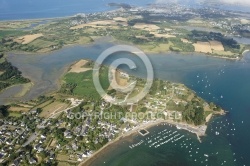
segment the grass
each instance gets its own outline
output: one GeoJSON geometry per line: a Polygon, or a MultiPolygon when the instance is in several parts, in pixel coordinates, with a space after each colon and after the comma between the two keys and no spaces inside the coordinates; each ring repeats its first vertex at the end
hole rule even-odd
{"type": "Polygon", "coordinates": [[[211,111],[205,111],[204,113],[206,118],[209,114],[214,113],[211,111]]]}
{"type": "MultiPolygon", "coordinates": [[[[93,83],[93,79],[92,72],[94,71],[90,70],[92,71],[87,71],[83,73],[69,73],[65,75],[64,80],[65,83],[70,84],[68,83],[76,84],[76,86],[73,90],[73,95],[75,95],[81,97],[86,97],[95,99],[99,99],[100,97],[100,96],[96,90],[96,89],[93,83]]],[[[107,90],[109,86],[108,73],[108,68],[105,67],[101,69],[100,74],[100,82],[104,90],[107,90]]]]}
{"type": "Polygon", "coordinates": [[[30,26],[30,25],[34,23],[38,23],[38,21],[30,20],[26,20],[28,21],[14,21],[10,22],[8,21],[0,22],[0,29],[13,29],[26,28],[30,26]]]}
{"type": "Polygon", "coordinates": [[[69,156],[61,154],[58,154],[57,156],[57,160],[64,161],[69,160],[69,156]]]}
{"type": "Polygon", "coordinates": [[[18,118],[22,116],[23,115],[19,112],[10,112],[9,115],[11,117],[18,117],[18,118]]]}
{"type": "Polygon", "coordinates": [[[0,63],[1,63],[5,62],[5,58],[0,58],[0,63]]]}
{"type": "Polygon", "coordinates": [[[15,30],[0,30],[0,39],[4,38],[8,36],[21,36],[27,34],[27,32],[15,30]]]}
{"type": "Polygon", "coordinates": [[[35,107],[34,109],[40,108],[44,108],[45,107],[53,102],[53,100],[49,100],[47,101],[46,101],[35,107]]]}
{"type": "Polygon", "coordinates": [[[61,166],[74,166],[78,164],[76,164],[65,162],[60,161],[59,163],[58,161],[58,165],[61,166]]]}
{"type": "Polygon", "coordinates": [[[68,106],[68,104],[60,102],[56,102],[58,101],[54,102],[50,104],[43,108],[43,110],[40,114],[39,116],[42,117],[48,118],[51,114],[55,112],[55,113],[59,111],[61,111],[67,108],[68,106]]]}
{"type": "Polygon", "coordinates": [[[150,43],[148,44],[138,45],[139,48],[146,52],[155,53],[166,52],[170,50],[171,49],[169,49],[172,44],[170,41],[169,43],[163,44],[150,43]]]}
{"type": "Polygon", "coordinates": [[[13,106],[8,109],[12,112],[18,112],[16,113],[23,112],[27,112],[31,109],[29,108],[21,107],[15,106],[13,106]]]}
{"type": "Polygon", "coordinates": [[[90,37],[86,37],[82,36],[84,37],[80,37],[78,41],[77,42],[77,43],[82,44],[87,44],[92,42],[93,41],[90,37]]]}
{"type": "Polygon", "coordinates": [[[30,43],[28,44],[39,48],[44,48],[49,47],[53,45],[56,45],[56,43],[44,40],[43,38],[39,38],[41,39],[37,39],[30,43]]]}
{"type": "Polygon", "coordinates": [[[234,56],[235,54],[230,51],[218,51],[214,50],[213,53],[214,54],[216,54],[222,56],[234,56]]]}

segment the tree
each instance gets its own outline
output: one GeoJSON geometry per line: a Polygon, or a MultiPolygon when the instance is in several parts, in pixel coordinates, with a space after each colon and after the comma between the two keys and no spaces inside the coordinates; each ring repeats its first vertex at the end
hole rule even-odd
{"type": "Polygon", "coordinates": [[[0,118],[4,118],[8,116],[9,115],[8,108],[10,107],[3,105],[1,106],[0,107],[0,118]]]}
{"type": "Polygon", "coordinates": [[[37,108],[37,113],[39,114],[44,110],[42,108],[37,108]]]}

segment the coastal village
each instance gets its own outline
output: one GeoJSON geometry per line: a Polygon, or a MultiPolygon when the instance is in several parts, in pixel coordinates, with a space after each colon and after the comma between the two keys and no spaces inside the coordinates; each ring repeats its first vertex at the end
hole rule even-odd
{"type": "MultiPolygon", "coordinates": [[[[214,114],[223,114],[223,110],[212,104],[208,104],[183,85],[160,80],[156,80],[153,85],[152,90],[144,99],[137,104],[125,107],[112,105],[104,100],[95,101],[88,99],[67,98],[63,100],[56,97],[41,97],[36,101],[19,103],[10,107],[10,111],[29,107],[31,103],[39,103],[35,107],[20,114],[16,112],[11,112],[9,118],[1,120],[1,152],[0,150],[1,163],[7,162],[12,165],[33,164],[48,164],[52,165],[65,162],[75,164],[83,162],[92,156],[97,151],[108,143],[118,139],[140,131],[156,124],[167,123],[175,126],[179,129],[185,130],[195,134],[200,141],[200,136],[205,136],[206,130],[206,123],[210,119],[205,119],[205,115],[209,117],[214,114]],[[199,109],[202,116],[192,120],[188,118],[188,106],[196,106],[189,109],[195,109],[199,109]],[[137,113],[144,116],[138,116],[137,113]]],[[[68,74],[76,74],[77,75],[91,72],[91,68],[86,69],[86,64],[89,62],[81,60],[70,67],[68,74]]],[[[126,86],[132,78],[126,73],[118,70],[112,73],[116,75],[117,83],[121,86],[126,86]]]]}
{"type": "MultiPolygon", "coordinates": [[[[13,103],[8,106],[8,114],[2,114],[3,118],[0,121],[0,164],[15,165],[53,165],[64,164],[77,165],[85,162],[107,145],[121,138],[137,133],[145,137],[152,134],[146,130],[153,126],[161,124],[166,125],[171,125],[180,130],[184,130],[197,136],[198,140],[202,142],[202,137],[206,135],[207,124],[214,115],[224,115],[226,111],[212,103],[206,102],[194,92],[182,84],[159,80],[154,81],[152,88],[145,98],[137,103],[125,106],[113,105],[97,94],[92,84],[92,71],[93,63],[86,60],[81,60],[72,65],[69,70],[64,76],[60,90],[52,94],[41,96],[30,101],[18,102],[13,103]],[[141,117],[137,114],[144,115],[141,117]]],[[[132,43],[146,52],[154,53],[171,51],[176,52],[190,52],[203,53],[222,58],[239,59],[248,46],[227,38],[230,36],[243,37],[249,35],[250,27],[250,21],[243,18],[227,19],[222,20],[218,19],[233,14],[227,11],[211,8],[204,10],[192,9],[178,5],[176,6],[157,6],[124,8],[108,12],[85,14],[78,14],[73,17],[51,22],[35,27],[32,31],[19,34],[15,36],[8,36],[2,39],[0,49],[6,52],[10,50],[45,53],[56,50],[68,45],[90,43],[104,36],[110,36],[117,41],[132,43]],[[218,29],[219,33],[209,33],[211,29],[218,29]],[[200,27],[199,32],[192,30],[193,26],[200,27]],[[150,18],[150,22],[144,21],[146,16],[150,18]],[[158,20],[163,16],[163,20],[158,20]]],[[[121,86],[126,86],[137,78],[123,71],[113,70],[117,83],[121,86]]],[[[116,91],[109,86],[105,89],[112,98],[108,99],[129,97],[136,94],[122,94],[116,91]]],[[[172,134],[173,138],[165,137],[169,140],[163,142],[178,141],[184,137],[173,132],[164,130],[165,134],[172,134]]],[[[148,141],[149,146],[157,148],[164,143],[153,143],[148,141]]],[[[141,79],[135,88],[139,91],[145,81],[141,79]]],[[[0,23],[1,27],[13,28],[14,24],[0,23]]],[[[14,84],[13,82],[6,84],[3,89],[14,84]]],[[[139,141],[138,145],[130,146],[131,149],[143,143],[139,141]]],[[[7,63],[1,56],[2,63],[7,63]]],[[[106,72],[105,68],[102,73],[106,72]]]]}
{"type": "MultiPolygon", "coordinates": [[[[87,15],[85,14],[78,14],[76,20],[70,22],[70,30],[76,30],[85,29],[87,32],[89,28],[93,30],[94,27],[96,33],[98,33],[98,29],[103,30],[101,35],[112,35],[115,39],[119,39],[114,30],[118,28],[123,30],[129,27],[149,32],[149,35],[137,34],[133,37],[137,38],[131,41],[135,44],[143,43],[143,41],[152,42],[152,40],[149,36],[160,39],[161,38],[170,40],[173,45],[169,44],[169,51],[192,52],[205,53],[220,57],[235,58],[237,59],[241,57],[241,54],[244,50],[243,45],[239,46],[242,47],[237,51],[228,50],[224,40],[214,36],[208,37],[194,36],[192,37],[184,35],[189,31],[193,31],[195,30],[200,31],[222,33],[226,37],[230,38],[234,36],[237,37],[243,37],[250,31],[249,20],[242,18],[236,18],[232,19],[230,18],[221,20],[217,17],[222,17],[223,18],[231,14],[230,12],[212,8],[208,8],[204,10],[197,10],[188,8],[184,6],[173,5],[165,6],[160,6],[155,5],[147,7],[136,7],[128,10],[122,9],[115,11],[103,13],[100,16],[99,13],[95,13],[87,15]],[[143,21],[143,14],[140,13],[149,13],[149,17],[155,18],[157,21],[143,21]],[[103,17],[103,21],[96,21],[98,18],[103,17]],[[163,17],[166,19],[161,19],[157,20],[157,17],[163,17]],[[177,39],[181,42],[179,43],[175,43],[177,39]],[[171,23],[164,20],[171,20],[171,23]]],[[[153,49],[146,45],[138,44],[139,47],[146,52],[166,52],[168,49],[164,50],[159,47],[153,49]]],[[[130,38],[129,42],[131,42],[130,38]]]]}

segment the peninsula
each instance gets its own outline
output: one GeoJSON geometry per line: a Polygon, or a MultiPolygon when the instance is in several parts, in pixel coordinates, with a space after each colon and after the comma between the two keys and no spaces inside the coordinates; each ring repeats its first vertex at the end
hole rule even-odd
{"type": "MultiPolygon", "coordinates": [[[[145,79],[130,75],[121,70],[112,70],[119,86],[126,86],[137,78],[139,80],[135,86],[136,92],[124,94],[115,90],[109,81],[108,66],[102,66],[100,77],[104,91],[112,97],[104,100],[97,92],[93,82],[93,61],[84,59],[73,63],[61,80],[60,90],[51,94],[43,95],[29,101],[21,101],[1,106],[0,111],[0,132],[2,136],[0,142],[0,163],[9,164],[21,164],[26,165],[31,164],[52,165],[65,164],[74,165],[83,164],[100,151],[116,140],[157,124],[164,123],[174,125],[178,128],[186,130],[196,134],[199,140],[201,136],[205,136],[207,125],[213,115],[224,115],[226,111],[213,103],[208,103],[183,84],[176,83],[156,79],[146,97],[135,104],[129,104],[124,106],[111,104],[107,101],[119,98],[123,99],[129,97],[134,96],[141,91],[145,83],[145,79]]],[[[5,59],[5,54],[9,52],[23,52],[35,54],[55,51],[70,45],[82,45],[91,43],[105,36],[109,36],[117,43],[124,43],[136,46],[147,53],[165,53],[169,52],[190,53],[203,53],[209,56],[232,59],[241,59],[246,50],[250,49],[249,45],[237,42],[234,37],[248,37],[250,33],[248,28],[250,21],[237,13],[211,8],[205,10],[189,8],[177,5],[168,5],[164,6],[152,5],[145,7],[136,7],[116,3],[108,5],[122,7],[117,10],[106,12],[87,14],[78,14],[74,16],[65,18],[50,19],[45,22],[41,20],[7,21],[0,22],[0,90],[19,84],[27,84],[26,91],[32,86],[29,79],[25,78],[20,71],[5,59]],[[38,23],[34,28],[33,23],[38,23]]]]}
{"type": "MultiPolygon", "coordinates": [[[[198,96],[184,85],[167,81],[155,80],[150,91],[144,99],[135,104],[121,106],[111,104],[99,96],[92,82],[93,62],[88,60],[81,60],[71,66],[62,81],[61,89],[57,92],[51,95],[41,96],[37,99],[25,102],[20,102],[4,107],[5,112],[1,112],[4,118],[0,122],[5,126],[0,130],[4,135],[6,142],[1,145],[5,150],[2,162],[11,164],[14,161],[22,163],[41,163],[61,164],[66,163],[75,165],[86,161],[111,143],[120,138],[128,136],[143,129],[162,123],[167,123],[196,134],[200,141],[200,136],[205,136],[207,125],[212,115],[223,115],[224,111],[218,106],[212,103],[208,103],[198,96]],[[23,153],[28,153],[28,157],[22,160],[18,157],[23,153]],[[10,145],[14,149],[7,149],[10,145]],[[6,133],[12,133],[9,137],[6,133]],[[16,137],[21,138],[16,141],[16,137]]],[[[123,98],[127,96],[118,91],[114,90],[108,81],[108,67],[104,65],[101,69],[100,80],[106,92],[114,98],[123,98]]],[[[119,86],[126,86],[136,78],[125,73],[119,70],[114,70],[115,78],[119,86]]],[[[129,93],[127,97],[135,95],[140,91],[145,83],[145,79],[139,79],[135,87],[135,92],[129,93]]]]}

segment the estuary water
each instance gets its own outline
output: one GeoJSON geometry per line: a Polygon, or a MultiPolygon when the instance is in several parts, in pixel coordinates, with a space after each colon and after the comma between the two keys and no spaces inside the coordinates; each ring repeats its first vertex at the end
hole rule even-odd
{"type": "MultiPolygon", "coordinates": [[[[250,165],[249,153],[250,145],[250,133],[248,130],[250,123],[249,119],[250,115],[250,73],[250,54],[247,53],[243,59],[238,61],[214,58],[199,54],[188,54],[184,55],[175,53],[170,53],[166,54],[156,54],[148,55],[153,65],[156,78],[182,83],[186,85],[197,93],[201,97],[205,99],[209,102],[214,102],[230,112],[225,116],[219,117],[215,117],[209,125],[206,137],[202,139],[203,143],[199,143],[194,135],[184,131],[178,130],[174,127],[162,125],[151,128],[148,136],[143,138],[136,134],[130,137],[121,140],[111,147],[112,151],[105,151],[105,154],[99,156],[92,165],[94,166],[105,165],[119,165],[123,166],[130,165],[158,165],[210,165],[214,166],[219,165],[250,165]],[[153,146],[149,147],[153,142],[158,141],[163,142],[170,138],[169,134],[178,131],[170,136],[179,134],[176,138],[183,136],[180,140],[163,144],[156,148],[153,146]],[[143,143],[132,149],[128,147],[135,144],[143,140],[143,143]]],[[[58,81],[65,71],[65,67],[81,59],[89,59],[94,60],[106,49],[114,45],[113,43],[100,41],[92,45],[67,47],[51,53],[40,55],[15,54],[11,53],[6,58],[22,71],[24,75],[32,80],[35,84],[29,93],[23,99],[31,99],[47,92],[58,90],[58,81]]],[[[135,62],[137,69],[132,71],[125,65],[120,66],[120,68],[135,76],[144,77],[146,76],[144,65],[138,57],[128,53],[120,52],[111,55],[105,60],[104,64],[110,64],[115,60],[119,58],[129,58],[135,62]]],[[[11,95],[11,90],[8,90],[9,97],[13,99],[11,95]]],[[[12,96],[15,96],[16,90],[14,87],[12,96]]]]}

